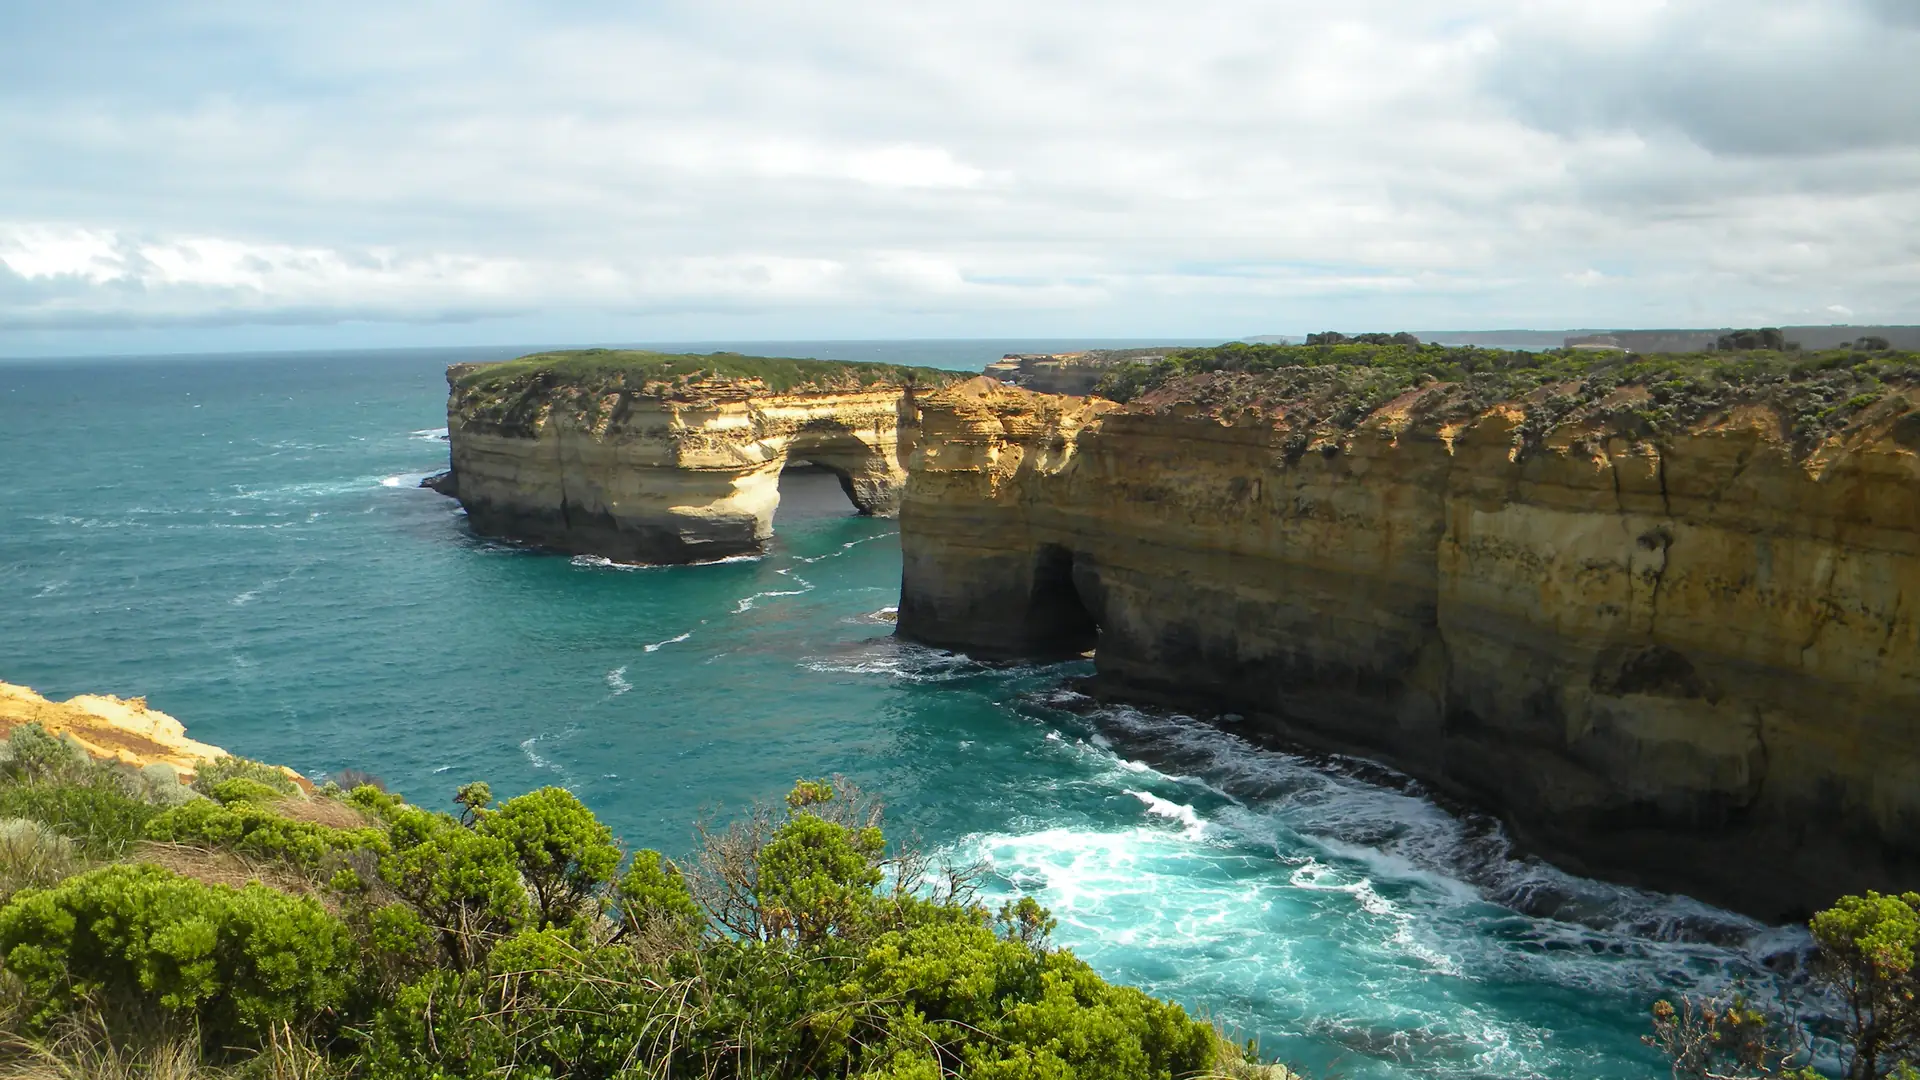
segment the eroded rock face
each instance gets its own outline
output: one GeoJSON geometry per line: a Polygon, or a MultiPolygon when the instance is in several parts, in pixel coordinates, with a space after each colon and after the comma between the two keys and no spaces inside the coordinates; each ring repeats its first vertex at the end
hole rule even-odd
{"type": "Polygon", "coordinates": [[[507,400],[462,388],[460,365],[451,370],[448,415],[452,470],[441,489],[459,498],[475,531],[571,553],[650,563],[696,562],[758,552],[771,535],[780,473],[789,461],[809,461],[834,472],[859,512],[886,517],[896,513],[918,418],[911,389],[900,386],[774,394],[750,380],[706,380],[655,394],[543,383],[507,400]]]}
{"type": "Polygon", "coordinates": [[[1504,814],[1518,837],[1574,870],[1687,892],[1766,917],[1796,916],[1848,891],[1920,888],[1920,640],[1907,594],[1920,595],[1920,420],[1912,391],[1892,395],[1807,458],[1792,452],[1782,416],[1747,406],[1661,438],[1633,439],[1588,421],[1522,437],[1520,412],[1499,405],[1464,418],[1426,405],[1440,390],[1414,392],[1363,420],[1344,441],[1301,447],[1275,415],[1224,416],[1173,396],[1131,406],[1029,393],[981,380],[922,397],[922,434],[903,506],[902,636],[994,657],[1072,654],[1097,643],[1097,683],[1116,693],[1242,712],[1274,735],[1378,758],[1504,814]]]}

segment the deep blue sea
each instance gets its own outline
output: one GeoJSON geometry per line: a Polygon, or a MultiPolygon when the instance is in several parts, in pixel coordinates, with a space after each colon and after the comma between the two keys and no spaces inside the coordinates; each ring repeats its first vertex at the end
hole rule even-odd
{"type": "MultiPolygon", "coordinates": [[[[994,892],[1034,894],[1060,918],[1058,936],[1107,976],[1176,999],[1320,1077],[1648,1077],[1665,1071],[1639,1043],[1649,1002],[1671,988],[1716,986],[1749,974],[1797,938],[1688,901],[1576,879],[1511,854],[1496,826],[1446,812],[1401,778],[1355,761],[1312,759],[1249,744],[1231,729],[1168,713],[1095,706],[1067,688],[1085,665],[999,669],[895,642],[881,612],[897,603],[900,557],[895,522],[857,518],[830,477],[790,473],[772,551],[759,561],[641,569],[516,549],[472,537],[456,504],[415,485],[446,462],[443,366],[515,350],[511,349],[0,362],[0,678],[58,697],[89,691],[145,696],[201,739],[319,777],[349,767],[373,772],[418,803],[444,807],[459,782],[485,778],[501,796],[549,783],[574,789],[631,845],[685,852],[697,816],[779,796],[798,778],[843,773],[888,796],[894,828],[991,869],[994,892]]],[[[973,367],[1035,342],[756,344],[761,351],[973,367]]]]}

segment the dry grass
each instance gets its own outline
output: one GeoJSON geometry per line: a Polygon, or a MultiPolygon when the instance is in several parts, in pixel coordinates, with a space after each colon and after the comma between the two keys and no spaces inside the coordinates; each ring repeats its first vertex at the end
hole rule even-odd
{"type": "Polygon", "coordinates": [[[354,829],[366,827],[373,823],[359,809],[341,800],[324,796],[310,798],[288,797],[271,804],[269,809],[292,820],[311,823],[337,829],[354,829]]]}
{"type": "Polygon", "coordinates": [[[204,883],[238,888],[255,882],[295,895],[313,895],[326,902],[327,896],[310,877],[282,863],[251,860],[235,853],[181,844],[147,841],[137,846],[130,860],[160,866],[184,877],[204,883]]]}
{"type": "Polygon", "coordinates": [[[267,1048],[251,1058],[229,1066],[209,1065],[203,1060],[197,1038],[189,1033],[148,1031],[145,1041],[129,1045],[96,1013],[85,1013],[65,1022],[46,1038],[32,1039],[9,1034],[0,1035],[0,1080],[322,1080],[331,1075],[326,1058],[285,1026],[271,1030],[267,1048]]]}
{"type": "Polygon", "coordinates": [[[0,819],[0,904],[22,888],[49,886],[80,869],[83,864],[72,843],[49,827],[39,822],[17,818],[0,819]]]}

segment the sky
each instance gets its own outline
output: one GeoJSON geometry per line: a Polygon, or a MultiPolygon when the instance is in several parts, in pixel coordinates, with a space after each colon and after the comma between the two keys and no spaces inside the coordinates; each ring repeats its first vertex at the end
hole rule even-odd
{"type": "Polygon", "coordinates": [[[402,345],[998,336],[1218,338],[1301,331],[1920,322],[1920,0],[1051,0],[548,3],[125,3],[0,4],[0,355],[402,345]]]}

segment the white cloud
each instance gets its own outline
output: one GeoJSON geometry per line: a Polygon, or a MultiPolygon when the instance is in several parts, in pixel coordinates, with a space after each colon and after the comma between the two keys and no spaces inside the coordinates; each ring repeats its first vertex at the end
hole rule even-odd
{"type": "Polygon", "coordinates": [[[1454,0],[1107,2],[925,6],[842,0],[807,6],[724,1],[631,9],[513,4],[336,5],[325,10],[125,6],[119,35],[97,34],[99,14],[25,11],[0,18],[0,208],[0,350],[9,327],[457,318],[542,312],[554,328],[589,313],[725,336],[739,319],[821,335],[858,336],[870,325],[1122,335],[1490,324],[1676,324],[1830,317],[1820,298],[1843,294],[1862,320],[1920,319],[1920,68],[1910,64],[1920,25],[1891,0],[1454,0]]]}

